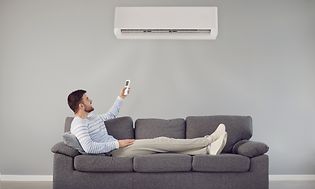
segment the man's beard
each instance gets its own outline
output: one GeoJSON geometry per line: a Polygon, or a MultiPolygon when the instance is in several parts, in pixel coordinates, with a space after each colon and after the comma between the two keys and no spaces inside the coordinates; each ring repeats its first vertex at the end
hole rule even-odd
{"type": "Polygon", "coordinates": [[[90,107],[88,110],[85,106],[85,112],[89,113],[95,110],[94,109],[93,107],[90,107]]]}

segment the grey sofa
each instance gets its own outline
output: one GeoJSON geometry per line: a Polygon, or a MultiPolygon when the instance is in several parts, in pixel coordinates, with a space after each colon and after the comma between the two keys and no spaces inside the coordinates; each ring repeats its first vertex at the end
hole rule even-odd
{"type": "MultiPolygon", "coordinates": [[[[190,116],[185,119],[173,119],[169,120],[159,119],[137,119],[133,125],[133,120],[129,117],[119,117],[105,122],[108,132],[118,139],[133,138],[137,139],[150,138],[161,136],[177,138],[191,138],[200,137],[213,132],[220,123],[225,123],[228,136],[228,140],[222,154],[216,156],[204,155],[199,155],[193,156],[181,154],[169,153],[162,153],[143,156],[129,157],[112,157],[101,154],[97,155],[85,154],[80,154],[79,151],[60,142],[52,147],[52,152],[54,153],[53,166],[53,189],[178,189],[268,189],[268,168],[269,164],[268,155],[265,154],[269,148],[265,143],[250,141],[252,134],[252,118],[249,116],[190,116]]],[[[66,118],[65,131],[69,131],[72,118],[66,118]]]]}

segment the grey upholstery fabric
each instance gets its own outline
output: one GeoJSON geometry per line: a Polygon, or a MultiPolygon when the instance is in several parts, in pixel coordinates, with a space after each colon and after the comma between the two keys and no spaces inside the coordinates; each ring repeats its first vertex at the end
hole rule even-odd
{"type": "Polygon", "coordinates": [[[192,175],[192,183],[198,183],[197,189],[207,189],[211,188],[218,189],[228,189],[226,188],[233,189],[269,189],[269,172],[268,155],[261,155],[263,156],[258,156],[250,159],[250,169],[248,172],[234,173],[224,172],[226,173],[220,173],[198,172],[194,172],[192,175]]]}
{"type": "Polygon", "coordinates": [[[71,123],[74,117],[66,117],[65,122],[64,132],[69,132],[71,127],[71,123]]]}
{"type": "Polygon", "coordinates": [[[162,136],[181,139],[185,138],[185,120],[183,119],[172,119],[168,120],[162,119],[137,119],[135,123],[135,137],[136,139],[140,139],[153,138],[162,136]]]}
{"type": "Polygon", "coordinates": [[[73,158],[60,154],[54,154],[53,179],[53,189],[67,189],[71,188],[80,189],[97,189],[101,188],[108,189],[149,189],[189,189],[194,188],[203,189],[207,189],[211,188],[216,189],[225,189],[229,188],[238,189],[268,189],[268,156],[266,155],[259,156],[251,159],[251,166],[250,171],[246,172],[233,173],[227,172],[223,173],[209,172],[176,172],[154,173],[126,172],[107,172],[103,173],[99,172],[96,173],[92,172],[84,172],[73,170],[73,158]]]}
{"type": "Polygon", "coordinates": [[[250,139],[252,135],[252,120],[250,116],[190,116],[186,118],[186,138],[190,138],[201,137],[213,133],[220,123],[225,124],[227,133],[228,135],[226,145],[222,152],[232,152],[232,148],[236,142],[245,139],[250,139]]]}
{"type": "Polygon", "coordinates": [[[64,143],[69,146],[77,150],[82,154],[87,154],[82,147],[79,142],[75,135],[71,134],[68,130],[68,132],[66,132],[62,135],[64,143]]]}
{"type": "Polygon", "coordinates": [[[157,153],[157,154],[138,156],[134,157],[134,170],[137,172],[177,172],[190,171],[191,169],[191,164],[192,156],[183,154],[161,153],[157,153]]]}
{"type": "Polygon", "coordinates": [[[105,125],[109,134],[113,136],[115,138],[119,140],[122,139],[134,139],[134,132],[133,125],[133,121],[131,117],[118,117],[120,118],[116,118],[105,121],[105,125]]]}
{"type": "MultiPolygon", "coordinates": [[[[134,172],[133,177],[133,189],[199,189],[199,183],[193,183],[192,180],[192,176],[191,172],[176,172],[154,173],[144,173],[134,172]]],[[[211,189],[216,189],[208,186],[208,189],[213,188],[211,189]]]]}
{"type": "Polygon", "coordinates": [[[249,157],[254,157],[259,156],[268,152],[269,148],[267,145],[261,142],[252,141],[246,140],[242,140],[238,142],[234,145],[232,152],[234,153],[243,155],[249,157]]]}
{"type": "MultiPolygon", "coordinates": [[[[269,157],[265,154],[250,158],[239,154],[222,154],[218,156],[207,156],[203,155],[193,156],[183,155],[190,157],[190,164],[182,163],[189,160],[178,156],[174,158],[164,158],[173,154],[155,154],[144,157],[136,157],[137,159],[121,159],[100,155],[82,155],[76,150],[68,146],[63,142],[59,142],[51,149],[54,153],[53,168],[53,189],[67,189],[71,188],[80,189],[122,189],[188,189],[192,188],[205,189],[211,188],[216,189],[225,189],[229,188],[238,189],[268,189],[269,177],[269,157]],[[141,170],[145,170],[142,172],[135,172],[134,169],[141,170]],[[160,170],[164,172],[151,172],[160,170]],[[189,172],[187,166],[191,166],[189,172]]],[[[251,128],[251,118],[247,116],[195,116],[193,119],[188,118],[187,127],[187,138],[192,138],[205,135],[212,131],[213,132],[219,123],[223,123],[227,126],[229,145],[234,142],[233,152],[242,149],[248,149],[253,146],[257,147],[256,142],[252,143],[247,143],[252,133],[251,128]]],[[[168,137],[181,138],[185,138],[185,127],[178,130],[165,126],[165,122],[156,121],[160,124],[153,121],[158,128],[154,129],[150,122],[144,122],[148,127],[148,131],[141,131],[139,137],[150,138],[163,135],[167,132],[173,133],[168,137]]],[[[115,137],[126,137],[119,134],[121,129],[115,137]]],[[[226,149],[232,150],[232,145],[226,149]]],[[[70,118],[66,122],[71,123],[70,118]]]]}
{"type": "Polygon", "coordinates": [[[64,155],[58,154],[54,154],[53,179],[53,189],[132,189],[132,172],[108,172],[104,173],[98,172],[88,172],[78,171],[74,169],[73,162],[73,158],[64,155]]]}
{"type": "Polygon", "coordinates": [[[252,174],[254,178],[251,179],[253,179],[250,184],[251,188],[260,189],[268,189],[269,181],[269,156],[265,154],[263,155],[251,158],[251,165],[250,172],[254,174],[252,174]]]}
{"type": "Polygon", "coordinates": [[[247,157],[235,154],[222,154],[220,155],[213,156],[209,155],[199,155],[193,156],[192,166],[192,170],[194,171],[203,172],[246,172],[249,170],[250,166],[250,159],[247,157]]]}
{"type": "Polygon", "coordinates": [[[133,170],[133,158],[131,157],[110,157],[102,155],[79,155],[74,158],[74,168],[77,170],[87,172],[132,172],[133,170]]]}
{"type": "Polygon", "coordinates": [[[56,144],[51,148],[51,151],[54,153],[63,154],[67,156],[73,157],[78,155],[80,154],[79,151],[65,144],[63,143],[65,142],[60,142],[56,144]]]}

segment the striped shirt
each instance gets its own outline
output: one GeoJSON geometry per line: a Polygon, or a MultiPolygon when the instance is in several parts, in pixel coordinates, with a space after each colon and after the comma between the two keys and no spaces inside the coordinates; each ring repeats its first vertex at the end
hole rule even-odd
{"type": "Polygon", "coordinates": [[[119,144],[117,139],[112,136],[108,134],[104,121],[115,118],[118,114],[123,100],[122,98],[118,96],[113,105],[107,113],[97,115],[93,113],[88,114],[87,118],[83,119],[77,116],[75,116],[71,124],[70,132],[76,136],[80,143],[84,151],[87,153],[93,154],[106,153],[118,148],[119,148],[119,144]]]}

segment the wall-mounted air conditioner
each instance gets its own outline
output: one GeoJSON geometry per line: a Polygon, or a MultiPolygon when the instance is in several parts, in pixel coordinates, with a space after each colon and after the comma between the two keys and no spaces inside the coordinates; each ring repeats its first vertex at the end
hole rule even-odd
{"type": "Polygon", "coordinates": [[[118,39],[198,39],[207,40],[216,39],[218,32],[218,20],[217,7],[116,7],[115,11],[114,32],[118,39]]]}

